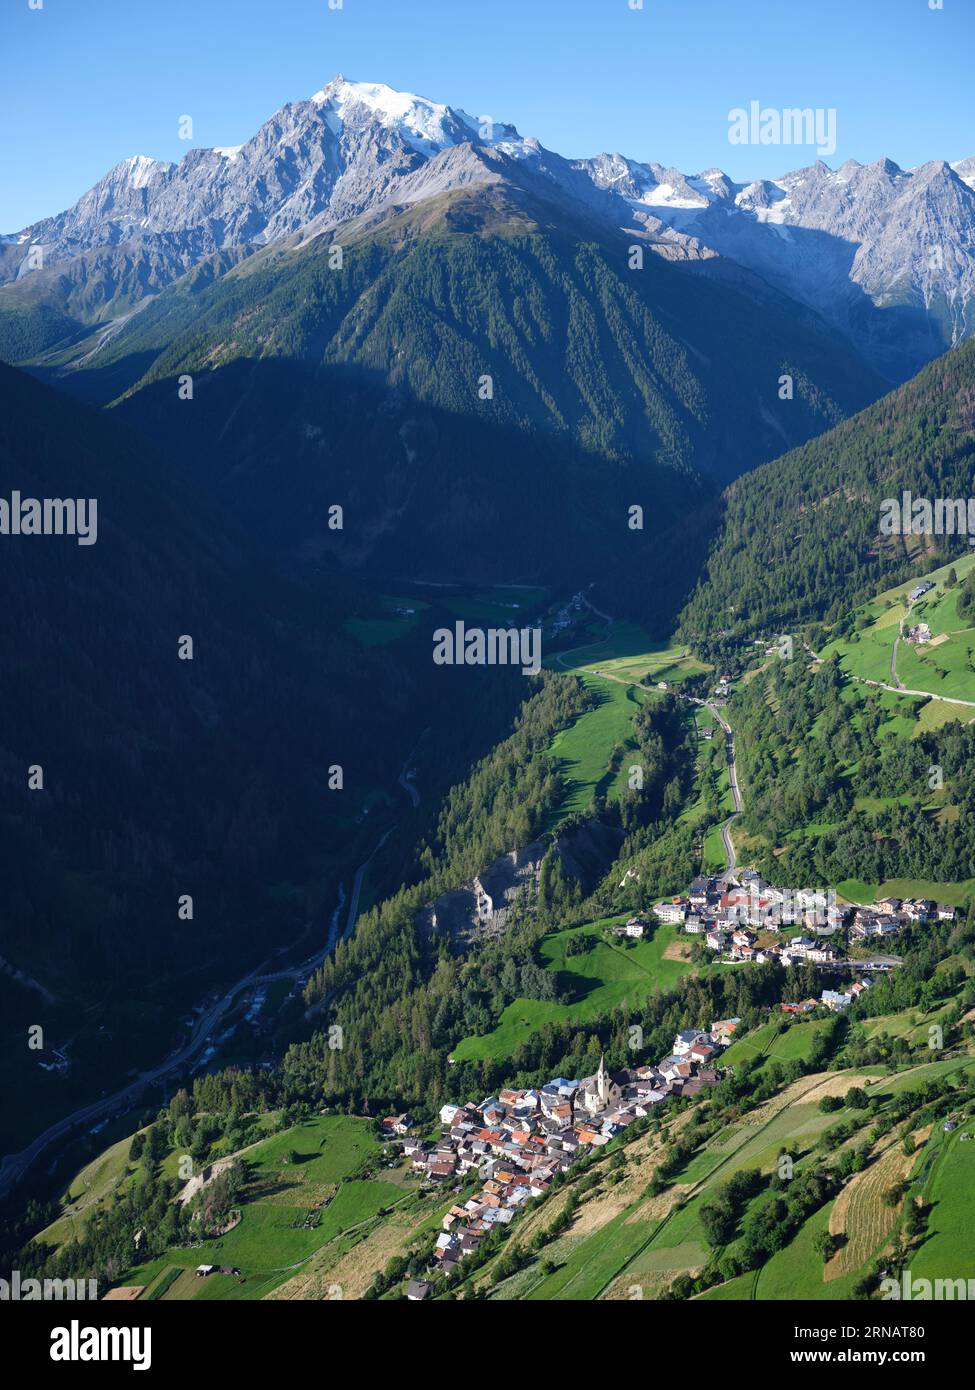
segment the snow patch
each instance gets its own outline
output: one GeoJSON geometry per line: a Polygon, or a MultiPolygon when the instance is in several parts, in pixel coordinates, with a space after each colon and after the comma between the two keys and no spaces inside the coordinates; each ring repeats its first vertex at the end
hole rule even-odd
{"type": "Polygon", "coordinates": [[[145,187],[150,181],[157,166],[157,161],[151,157],[143,155],[136,155],[127,159],[124,163],[129,184],[135,188],[145,187]]]}
{"type": "Polygon", "coordinates": [[[975,157],[971,157],[954,163],[950,166],[959,178],[970,188],[975,192],[975,157]]]}
{"type": "MultiPolygon", "coordinates": [[[[384,84],[352,82],[340,76],[310,98],[317,105],[327,105],[340,129],[356,106],[363,106],[385,127],[397,129],[412,143],[426,147],[422,152],[427,153],[458,143],[449,130],[454,123],[453,114],[447,106],[410,93],[397,91],[384,84]]],[[[329,121],[330,128],[337,134],[336,125],[329,121]]]]}
{"type": "Polygon", "coordinates": [[[643,193],[638,201],[644,205],[677,209],[692,209],[699,210],[707,206],[707,200],[703,198],[691,199],[678,196],[671,184],[662,183],[653,186],[643,193]]]}
{"type": "Polygon", "coordinates": [[[512,125],[492,121],[490,136],[481,136],[483,120],[411,92],[398,91],[385,84],[350,81],[340,75],[310,98],[313,104],[327,108],[324,118],[331,132],[339,136],[357,107],[364,107],[372,118],[388,129],[395,129],[417,150],[428,157],[454,146],[476,140],[516,157],[531,155],[536,147],[535,142],[524,140],[512,125]]]}

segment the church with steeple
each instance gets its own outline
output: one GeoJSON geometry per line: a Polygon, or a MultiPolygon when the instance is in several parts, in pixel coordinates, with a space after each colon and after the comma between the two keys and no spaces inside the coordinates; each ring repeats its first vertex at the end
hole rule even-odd
{"type": "Polygon", "coordinates": [[[576,1097],[576,1105],[580,1103],[589,1114],[594,1115],[618,1105],[622,1095],[621,1087],[615,1082],[605,1068],[605,1059],[602,1055],[597,1073],[583,1082],[576,1097]]]}

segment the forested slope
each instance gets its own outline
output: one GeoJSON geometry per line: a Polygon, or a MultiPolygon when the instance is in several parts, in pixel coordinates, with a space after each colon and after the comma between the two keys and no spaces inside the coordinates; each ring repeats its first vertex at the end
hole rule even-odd
{"type": "Polygon", "coordinates": [[[681,630],[690,638],[706,638],[726,628],[736,633],[766,632],[815,619],[835,620],[864,597],[967,549],[967,538],[929,536],[881,537],[881,503],[908,490],[917,498],[969,498],[975,466],[975,342],[967,342],[931,363],[916,378],[834,429],[734,482],[726,491],[724,512],[697,589],[684,610],[681,630]]]}

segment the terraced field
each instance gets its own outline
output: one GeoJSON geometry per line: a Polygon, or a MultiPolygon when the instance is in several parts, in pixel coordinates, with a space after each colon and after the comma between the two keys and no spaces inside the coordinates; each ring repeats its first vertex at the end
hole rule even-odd
{"type": "MultiPolygon", "coordinates": [[[[506,1283],[499,1286],[498,1298],[516,1297],[530,1301],[653,1297],[679,1273],[697,1272],[707,1260],[709,1248],[700,1219],[700,1209],[714,1189],[739,1170],[758,1166],[768,1172],[784,1144],[798,1162],[833,1118],[819,1111],[819,1100],[826,1094],[841,1094],[854,1085],[874,1086],[875,1077],[849,1073],[819,1073],[803,1078],[708,1145],[690,1161],[674,1186],[656,1198],[643,1195],[642,1183],[652,1171],[652,1138],[637,1142],[636,1152],[651,1156],[649,1167],[640,1169],[641,1187],[619,1194],[615,1188],[593,1201],[593,1211],[584,1205],[569,1231],[545,1255],[560,1266],[550,1274],[518,1275],[518,1292],[508,1292],[506,1283]]],[[[753,1275],[741,1282],[737,1296],[749,1297],[753,1275]]]]}
{"type": "MultiPolygon", "coordinates": [[[[905,1155],[895,1136],[868,1168],[853,1177],[840,1193],[832,1206],[828,1228],[831,1233],[845,1235],[846,1241],[825,1267],[824,1276],[827,1282],[855,1273],[863,1268],[872,1255],[893,1233],[900,1220],[899,1210],[884,1201],[886,1191],[908,1176],[915,1160],[913,1155],[905,1155]]],[[[927,1136],[919,1132],[915,1137],[919,1141],[927,1136]]]]}

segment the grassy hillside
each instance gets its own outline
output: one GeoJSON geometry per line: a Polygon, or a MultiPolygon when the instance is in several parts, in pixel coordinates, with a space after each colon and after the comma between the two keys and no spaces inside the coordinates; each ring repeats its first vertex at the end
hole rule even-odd
{"type": "Polygon", "coordinates": [[[555,932],[543,938],[537,950],[543,968],[555,975],[562,1002],[518,998],[505,1008],[495,1029],[483,1035],[464,1038],[451,1052],[457,1060],[491,1058],[502,1060],[511,1056],[530,1034],[549,1023],[578,1024],[603,1017],[625,1002],[635,1006],[655,990],[669,987],[692,968],[678,949],[679,935],[672,926],[658,926],[651,939],[630,942],[612,935],[610,928],[626,921],[625,915],[555,932]],[[593,941],[593,948],[579,954],[568,954],[569,943],[581,937],[593,941]]]}
{"type": "MultiPolygon", "coordinates": [[[[755,973],[739,976],[744,1019],[736,1042],[721,1055],[722,1082],[693,1101],[664,1107],[573,1168],[455,1280],[460,1296],[528,1301],[696,1297],[726,1300],[834,1300],[872,1296],[880,1268],[909,1268],[914,1277],[968,1277],[971,1256],[957,1235],[971,1216],[967,1173],[975,1082],[970,985],[962,999],[956,966],[971,959],[965,935],[932,972],[922,943],[900,973],[875,985],[844,1017],[786,1018],[746,1003],[755,973]],[[942,1045],[932,1053],[929,1028],[935,1020],[943,1027],[942,1045]]],[[[384,1297],[401,1297],[407,1277],[425,1270],[444,1209],[474,1189],[460,1181],[450,1192],[421,1189],[400,1160],[375,1138],[374,1122],[352,1117],[248,1109],[254,1094],[234,1075],[198,1082],[194,1106],[184,1092],[145,1134],[138,1156],[116,1144],[69,1185],[63,1216],[40,1237],[49,1242],[81,1238],[79,1220],[104,1232],[120,1202],[133,1201],[155,1171],[173,1174],[179,1157],[237,1095],[209,1159],[236,1156],[244,1176],[221,1232],[151,1247],[150,1258],[113,1276],[151,1299],[360,1298],[382,1271],[384,1297]],[[200,1280],[192,1272],[201,1261],[240,1270],[200,1280]]],[[[675,978],[687,965],[671,958],[669,928],[627,950],[605,934],[608,921],[551,933],[541,944],[540,957],[563,984],[577,982],[577,1029],[627,1001],[621,1020],[643,1019],[646,1037],[634,1060],[656,1056],[677,1023],[725,1011],[733,986],[684,976],[685,1002],[673,1013],[675,978]],[[711,1007],[701,1001],[709,989],[725,990],[711,1007]],[[569,949],[583,937],[593,941],[591,950],[569,949]],[[655,997],[641,1008],[638,997],[650,987],[655,997]],[[650,1020],[664,1018],[662,1035],[650,1020]]],[[[503,1021],[509,1050],[543,1020],[523,998],[503,1021]]],[[[173,1224],[173,1204],[158,1223],[162,1233],[173,1224]]],[[[188,1213],[206,1203],[206,1187],[188,1213]]]]}
{"type": "Polygon", "coordinates": [[[852,623],[845,623],[846,632],[821,646],[821,656],[836,656],[843,670],[861,679],[929,693],[943,701],[971,702],[970,710],[962,703],[944,713],[964,721],[975,717],[975,633],[969,613],[958,612],[964,582],[975,569],[975,555],[966,554],[924,576],[935,588],[912,604],[908,599],[913,580],[888,590],[854,611],[852,623]],[[904,640],[907,630],[922,623],[928,624],[933,640],[920,645],[904,640]]]}
{"type": "Polygon", "coordinates": [[[627,772],[620,759],[613,760],[613,751],[620,747],[636,752],[636,744],[633,734],[633,715],[647,697],[636,687],[608,683],[595,676],[585,676],[583,682],[593,699],[594,708],[581,716],[571,727],[557,734],[548,750],[569,785],[569,794],[550,819],[548,828],[553,828],[568,816],[588,811],[595,796],[615,797],[626,784],[627,772]]]}
{"type": "MultiPolygon", "coordinates": [[[[315,1259],[319,1270],[327,1258],[337,1262],[381,1221],[381,1213],[406,1208],[417,1223],[417,1202],[424,1216],[427,1210],[406,1178],[402,1163],[391,1168],[369,1122],[358,1118],[322,1115],[285,1128],[241,1151],[248,1178],[237,1204],[233,1227],[225,1234],[175,1246],[119,1275],[119,1283],[142,1285],[145,1299],[261,1299],[315,1259]],[[240,1269],[237,1275],[216,1274],[205,1281],[192,1273],[201,1262],[240,1269]]],[[[109,1152],[97,1165],[100,1178],[108,1166],[116,1167],[115,1182],[136,1180],[143,1163],[125,1163],[129,1140],[109,1152]]],[[[81,1189],[94,1199],[90,1169],[76,1177],[65,1199],[70,1212],[81,1189]]],[[[40,1234],[39,1240],[58,1243],[72,1235],[68,1216],[40,1234]]],[[[162,1164],[174,1171],[179,1154],[174,1150],[162,1164]]]]}
{"type": "MultiPolygon", "coordinates": [[[[812,1071],[736,1122],[721,1126],[707,1119],[697,1128],[687,1113],[668,1118],[661,1130],[622,1142],[622,1159],[605,1155],[600,1180],[587,1195],[567,1231],[548,1243],[521,1272],[491,1287],[491,1298],[539,1301],[658,1298],[676,1281],[682,1297],[729,1300],[851,1299],[871,1264],[900,1228],[908,1208],[884,1203],[881,1195],[898,1170],[908,1173],[915,1164],[885,1132],[872,1142],[865,1129],[854,1143],[866,1140],[865,1164],[848,1171],[840,1190],[799,1221],[786,1245],[753,1269],[734,1273],[747,1247],[741,1233],[775,1198],[766,1185],[785,1152],[793,1162],[796,1183],[838,1157],[836,1141],[827,1137],[838,1117],[819,1103],[860,1086],[868,1095],[871,1124],[904,1112],[896,1108],[909,1092],[942,1082],[968,1096],[975,1081],[975,1059],[965,1057],[908,1069],[893,1081],[855,1068],[828,1073],[812,1071]],[[763,1176],[759,1191],[744,1206],[735,1238],[714,1248],[701,1214],[733,1177],[757,1170],[763,1176]],[[831,1230],[849,1233],[846,1242],[827,1263],[813,1242],[816,1234],[831,1230]],[[692,1281],[707,1268],[727,1271],[701,1293],[692,1281]],[[667,1158],[676,1149],[689,1156],[677,1167],[667,1158]],[[665,1171],[667,1179],[647,1189],[648,1182],[665,1171]]],[[[917,1246],[910,1266],[915,1276],[926,1263],[929,1244],[945,1237],[951,1207],[956,1218],[969,1219],[971,1204],[963,1170],[943,1167],[942,1217],[929,1161],[926,1193],[935,1199],[926,1237],[917,1246]]],[[[806,1054],[816,1025],[802,1024],[785,1033],[786,1049],[797,1062],[806,1054]]],[[[939,1124],[923,1124],[921,1102],[908,1102],[906,1131],[931,1134],[936,1146],[943,1134],[939,1124]]],[[[514,1247],[528,1249],[532,1225],[514,1237],[514,1247]]],[[[971,1274],[971,1261],[960,1252],[956,1272],[971,1274]]],[[[953,1113],[951,1088],[938,1113],[953,1113]]],[[[958,1152],[969,1162],[968,1148],[961,1143],[958,1152]]],[[[764,1048],[761,1029],[752,1041],[764,1048]]],[[[788,1181],[779,1190],[788,1198],[788,1181]]]]}

